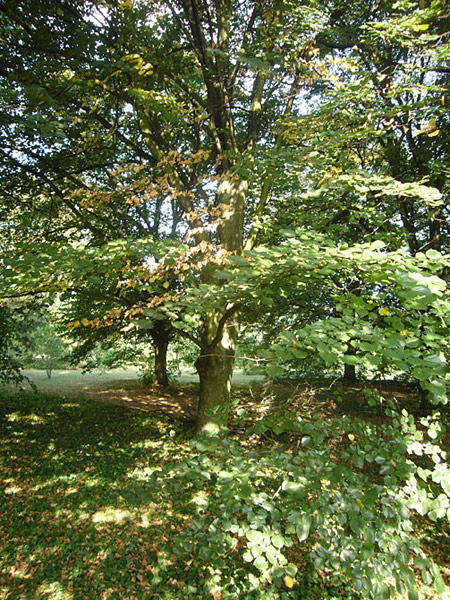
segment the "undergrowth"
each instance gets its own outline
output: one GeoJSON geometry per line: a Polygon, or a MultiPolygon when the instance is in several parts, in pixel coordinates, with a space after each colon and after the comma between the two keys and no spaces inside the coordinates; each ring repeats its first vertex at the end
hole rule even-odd
{"type": "Polygon", "coordinates": [[[234,434],[189,441],[187,423],[167,417],[141,413],[128,408],[87,401],[27,394],[8,395],[0,397],[0,459],[2,483],[0,494],[0,597],[7,599],[166,599],[228,599],[245,598],[259,600],[306,598],[326,600],[401,592],[415,598],[415,582],[421,579],[443,591],[438,557],[448,555],[447,515],[441,482],[432,481],[435,501],[428,492],[429,469],[446,461],[428,430],[418,430],[406,414],[393,416],[381,436],[379,425],[342,416],[338,420],[265,417],[249,430],[243,407],[234,411],[242,416],[241,424],[234,422],[234,434]],[[416,489],[427,489],[427,497],[418,500],[410,484],[418,460],[423,472],[416,489]],[[408,446],[420,439],[435,449],[422,456],[408,454],[408,446]],[[440,552],[429,555],[430,540],[440,543],[440,552]],[[419,511],[433,518],[420,517],[420,527],[415,516],[419,511]]]}

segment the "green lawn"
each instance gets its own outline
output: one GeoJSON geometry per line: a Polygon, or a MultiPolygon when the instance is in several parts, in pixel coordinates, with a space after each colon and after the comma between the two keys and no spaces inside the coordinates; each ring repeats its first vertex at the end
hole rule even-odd
{"type": "MultiPolygon", "coordinates": [[[[96,370],[84,373],[80,370],[76,369],[57,369],[53,370],[50,380],[45,371],[36,369],[23,370],[23,374],[36,384],[39,390],[46,393],[79,393],[89,389],[103,387],[113,384],[128,383],[133,383],[138,382],[141,372],[138,367],[129,366],[125,368],[119,368],[106,371],[96,370]]],[[[260,375],[249,375],[236,371],[233,375],[233,383],[239,385],[246,385],[254,381],[260,381],[265,378],[260,375]]],[[[181,384],[199,383],[198,376],[193,369],[174,376],[174,382],[181,384]]]]}

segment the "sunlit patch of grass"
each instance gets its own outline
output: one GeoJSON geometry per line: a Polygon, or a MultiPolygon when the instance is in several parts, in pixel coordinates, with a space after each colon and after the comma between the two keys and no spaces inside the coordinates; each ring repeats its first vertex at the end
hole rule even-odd
{"type": "Polygon", "coordinates": [[[64,588],[63,584],[57,581],[45,583],[40,586],[38,590],[38,594],[42,597],[48,598],[50,600],[71,600],[74,598],[73,594],[64,588]]]}
{"type": "Polygon", "coordinates": [[[46,419],[42,416],[33,414],[26,415],[15,412],[6,415],[6,420],[13,423],[22,421],[27,423],[38,424],[46,423],[46,419]]]}
{"type": "Polygon", "coordinates": [[[97,511],[92,517],[92,521],[95,523],[120,523],[126,519],[132,518],[132,514],[129,510],[119,509],[110,507],[103,510],[97,511]]]}

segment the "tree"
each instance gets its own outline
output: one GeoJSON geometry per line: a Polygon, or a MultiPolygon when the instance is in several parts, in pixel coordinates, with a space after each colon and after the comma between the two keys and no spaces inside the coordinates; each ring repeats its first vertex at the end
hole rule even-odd
{"type": "Polygon", "coordinates": [[[447,62],[448,38],[444,35],[445,7],[439,2],[420,4],[382,2],[355,6],[350,16],[343,3],[335,2],[327,26],[315,37],[317,69],[321,68],[323,75],[315,87],[317,108],[299,119],[286,123],[291,141],[298,146],[298,156],[308,163],[305,200],[298,219],[348,242],[374,238],[384,239],[393,248],[407,244],[411,254],[430,248],[445,250],[448,246],[448,214],[446,177],[448,157],[448,66],[447,62]],[[326,199],[319,218],[311,210],[319,198],[326,199]]]}
{"type": "MultiPolygon", "coordinates": [[[[440,172],[448,170],[447,97],[449,46],[443,23],[445,2],[331,2],[321,7],[313,0],[300,6],[295,0],[157,0],[146,2],[28,1],[3,4],[2,38],[12,51],[1,64],[3,117],[0,126],[2,153],[0,196],[6,223],[1,285],[4,295],[59,292],[74,304],[67,326],[90,334],[100,331],[156,333],[158,325],[199,347],[196,366],[201,381],[197,431],[216,429],[227,411],[235,352],[244,311],[254,319],[263,313],[275,332],[272,345],[259,353],[270,375],[283,373],[283,364],[317,355],[330,368],[356,362],[379,377],[401,373],[417,380],[433,404],[447,403],[450,308],[446,278],[450,262],[445,224],[447,188],[440,172]],[[282,330],[284,306],[302,298],[306,308],[282,330]],[[33,222],[31,241],[19,231],[25,222],[33,222]]],[[[328,449],[329,425],[295,419],[270,425],[275,431],[300,434],[302,453],[262,452],[261,461],[249,455],[251,471],[245,472],[240,445],[216,435],[199,441],[193,447],[214,449],[207,460],[189,458],[190,480],[211,482],[213,504],[224,508],[223,532],[236,525],[250,543],[247,559],[267,577],[280,577],[288,558],[281,556],[280,528],[289,523],[286,533],[305,541],[311,527],[326,544],[312,546],[316,567],[328,569],[366,595],[380,597],[394,592],[392,584],[377,581],[391,575],[398,591],[417,598],[410,560],[414,554],[429,580],[442,589],[441,577],[411,537],[410,509],[437,519],[450,514],[448,470],[442,466],[441,451],[413,427],[413,416],[390,413],[394,423],[382,433],[362,422],[354,432],[338,422],[328,449]],[[259,483],[273,472],[269,494],[263,497],[259,483]],[[335,465],[336,448],[347,464],[335,465]],[[416,464],[425,455],[424,469],[416,464]]],[[[186,533],[200,539],[198,522],[214,558],[216,525],[208,511],[186,533]]],[[[438,412],[422,423],[432,441],[441,435],[438,412]]]]}
{"type": "MultiPolygon", "coordinates": [[[[179,335],[196,343],[200,351],[195,364],[201,380],[197,430],[213,426],[212,409],[227,405],[245,288],[228,295],[217,292],[226,279],[221,266],[262,242],[270,244],[284,238],[280,226],[313,225],[351,243],[386,234],[396,247],[412,236],[405,218],[403,231],[386,223],[414,199],[423,200],[413,226],[420,237],[427,222],[434,231],[427,245],[437,248],[436,227],[442,216],[437,166],[425,173],[418,168],[413,177],[392,168],[414,148],[401,132],[410,116],[396,105],[402,94],[377,86],[379,81],[402,82],[410,95],[420,82],[437,97],[445,82],[445,70],[429,86],[422,76],[428,67],[439,69],[440,51],[443,6],[438,2],[430,8],[415,7],[410,19],[410,4],[355,5],[350,23],[344,24],[341,2],[320,9],[314,1],[304,5],[288,0],[261,2],[174,0],[140,3],[36,2],[29,0],[20,4],[5,2],[2,37],[11,49],[11,58],[0,67],[4,85],[2,100],[10,115],[2,121],[2,199],[13,210],[18,186],[26,192],[26,212],[44,210],[48,246],[32,250],[48,256],[61,275],[60,281],[42,267],[36,277],[43,289],[65,290],[69,294],[89,293],[94,280],[100,276],[95,294],[109,276],[108,298],[118,307],[72,321],[90,328],[114,319],[156,332],[155,322],[167,317],[179,335]],[[192,300],[191,289],[204,290],[208,300],[191,311],[195,323],[179,317],[183,296],[192,300]],[[174,238],[185,238],[178,258],[163,257],[174,238]],[[75,265],[74,256],[80,260],[92,250],[96,264],[75,265]],[[126,253],[110,258],[116,240],[126,253]],[[317,220],[325,196],[330,210],[317,220]],[[67,248],[62,259],[55,260],[55,248],[67,248]],[[438,192],[423,187],[425,175],[438,192]],[[45,191],[36,199],[31,192],[36,186],[45,191]],[[385,199],[381,218],[377,197],[385,199]],[[348,127],[364,125],[355,135],[348,127]],[[411,31],[419,40],[410,44],[411,31]],[[391,147],[401,158],[391,158],[391,147]],[[395,130],[386,118],[394,118],[395,130]]],[[[409,110],[416,121],[422,119],[424,98],[414,96],[409,110]]],[[[434,151],[434,135],[426,152],[445,157],[446,144],[434,151]]],[[[429,132],[445,117],[440,110],[429,132]]]]}
{"type": "MultiPolygon", "coordinates": [[[[256,156],[258,139],[265,138],[270,145],[280,145],[282,139],[272,127],[277,117],[291,112],[300,86],[300,74],[290,61],[299,57],[313,30],[307,13],[288,1],[261,6],[258,2],[235,6],[228,0],[212,5],[183,1],[156,2],[134,8],[119,3],[107,8],[86,4],[25,3],[18,8],[10,2],[3,6],[5,39],[12,51],[12,60],[1,67],[7,86],[6,102],[14,108],[3,129],[3,151],[10,181],[17,177],[46,186],[53,198],[76,218],[76,229],[98,244],[111,236],[110,215],[128,234],[140,236],[157,232],[146,225],[141,211],[148,205],[137,195],[129,198],[124,212],[122,199],[106,208],[104,170],[111,163],[117,167],[131,157],[148,173],[145,192],[156,197],[154,217],[168,197],[172,207],[171,231],[175,231],[181,218],[197,244],[218,244],[228,253],[241,253],[244,245],[244,221],[262,213],[268,201],[271,187],[268,180],[260,190],[249,190],[249,175],[256,156]]],[[[208,423],[207,410],[228,400],[238,328],[238,306],[225,304],[203,315],[195,340],[201,351],[196,363],[200,378],[199,429],[208,423]]],[[[199,276],[205,283],[214,279],[214,265],[206,265],[199,276]]],[[[253,233],[249,234],[247,245],[252,246],[253,233]]]]}
{"type": "Polygon", "coordinates": [[[0,306],[0,383],[10,383],[19,384],[23,379],[21,372],[22,366],[13,350],[14,336],[15,338],[14,324],[9,311],[5,304],[1,303],[0,306]]]}
{"type": "Polygon", "coordinates": [[[51,379],[54,368],[60,368],[67,364],[68,344],[58,329],[57,322],[61,308],[59,298],[50,299],[42,298],[10,302],[15,319],[18,336],[17,351],[25,368],[44,368],[48,378],[51,379]]]}

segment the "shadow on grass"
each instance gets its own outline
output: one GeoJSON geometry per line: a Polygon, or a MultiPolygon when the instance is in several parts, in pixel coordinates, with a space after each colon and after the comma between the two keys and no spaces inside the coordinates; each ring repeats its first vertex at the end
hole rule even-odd
{"type": "Polygon", "coordinates": [[[139,508],[130,507],[121,494],[146,477],[167,459],[188,451],[188,446],[173,439],[181,434],[187,424],[173,419],[133,412],[125,408],[86,401],[61,400],[28,394],[0,398],[0,597],[7,599],[55,599],[175,598],[186,583],[180,584],[180,566],[170,559],[171,537],[174,530],[183,527],[183,519],[166,504],[148,504],[139,508]]]}
{"type": "MultiPolygon", "coordinates": [[[[243,583],[253,570],[253,581],[258,582],[258,571],[243,560],[244,546],[236,536],[231,542],[219,534],[203,540],[203,549],[211,550],[212,559],[197,550],[203,531],[195,528],[196,521],[209,522],[222,513],[214,478],[199,479],[207,467],[186,441],[191,423],[180,418],[132,410],[128,407],[95,401],[58,398],[32,394],[0,395],[0,599],[99,600],[127,599],[198,600],[204,598],[216,600],[295,598],[331,599],[339,596],[330,595],[312,575],[304,573],[293,590],[282,588],[270,590],[257,582],[252,588],[243,583]],[[160,471],[169,462],[174,493],[164,493],[164,485],[154,485],[146,500],[137,506],[131,501],[140,485],[156,470],[160,471]],[[200,463],[194,478],[183,478],[183,464],[190,466],[194,458],[200,463]]],[[[296,555],[289,559],[301,564],[304,559],[296,555]]],[[[242,477],[248,467],[244,460],[242,477]]],[[[223,469],[219,461],[213,468],[223,469]]]]}

